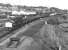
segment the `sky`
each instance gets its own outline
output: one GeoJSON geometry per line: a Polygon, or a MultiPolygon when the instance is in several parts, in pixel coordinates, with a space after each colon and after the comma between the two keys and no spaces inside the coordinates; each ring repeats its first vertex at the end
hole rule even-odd
{"type": "Polygon", "coordinates": [[[62,9],[68,9],[68,5],[67,7],[68,3],[68,0],[0,0],[0,3],[9,3],[13,5],[20,5],[33,6],[41,6],[52,7],[56,7],[62,9]]]}

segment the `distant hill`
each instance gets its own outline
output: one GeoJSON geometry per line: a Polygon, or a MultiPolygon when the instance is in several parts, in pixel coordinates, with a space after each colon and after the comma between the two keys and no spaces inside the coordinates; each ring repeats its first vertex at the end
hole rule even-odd
{"type": "Polygon", "coordinates": [[[12,7],[12,5],[8,4],[6,4],[0,3],[0,6],[7,7],[12,7]]]}
{"type": "MultiPolygon", "coordinates": [[[[63,12],[63,14],[68,12],[68,10],[63,10],[55,7],[51,7],[49,8],[45,6],[44,7],[42,6],[34,7],[36,6],[31,6],[19,5],[14,5],[8,4],[0,3],[0,7],[2,7],[2,8],[3,9],[3,7],[6,7],[4,10],[7,10],[8,8],[8,11],[14,9],[12,10],[16,9],[21,10],[21,11],[25,9],[27,11],[32,11],[43,12],[41,11],[45,12],[49,12],[47,13],[52,12],[50,13],[54,12],[53,13],[55,12],[60,13],[62,14],[63,12]]],[[[0,9],[0,10],[1,10],[1,9],[0,9]]]]}

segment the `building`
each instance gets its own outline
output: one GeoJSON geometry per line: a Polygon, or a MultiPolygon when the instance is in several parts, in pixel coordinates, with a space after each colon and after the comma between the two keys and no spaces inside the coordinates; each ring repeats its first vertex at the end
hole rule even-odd
{"type": "Polygon", "coordinates": [[[4,27],[11,28],[12,28],[12,23],[8,21],[7,23],[6,21],[4,27]]]}
{"type": "Polygon", "coordinates": [[[0,18],[0,28],[5,27],[12,27],[12,22],[6,17],[8,16],[3,17],[2,15],[0,18]]]}

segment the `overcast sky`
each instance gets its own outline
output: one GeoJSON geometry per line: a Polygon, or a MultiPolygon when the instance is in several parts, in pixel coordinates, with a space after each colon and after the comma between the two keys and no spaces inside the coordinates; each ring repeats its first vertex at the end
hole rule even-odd
{"type": "Polygon", "coordinates": [[[34,6],[43,6],[52,7],[56,7],[62,9],[68,9],[68,0],[0,0],[0,3],[9,3],[13,5],[21,5],[34,6]]]}

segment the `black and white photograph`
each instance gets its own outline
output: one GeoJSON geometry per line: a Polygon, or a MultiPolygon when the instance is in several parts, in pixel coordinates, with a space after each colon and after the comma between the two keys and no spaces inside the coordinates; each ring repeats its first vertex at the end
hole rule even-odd
{"type": "Polygon", "coordinates": [[[68,50],[68,5],[67,7],[68,3],[68,0],[0,0],[0,50],[68,50]]]}

